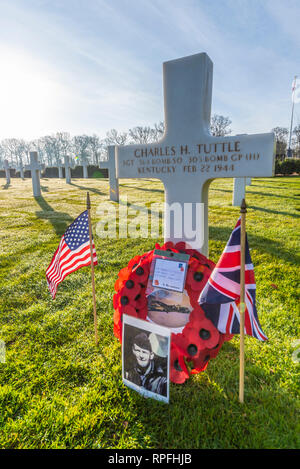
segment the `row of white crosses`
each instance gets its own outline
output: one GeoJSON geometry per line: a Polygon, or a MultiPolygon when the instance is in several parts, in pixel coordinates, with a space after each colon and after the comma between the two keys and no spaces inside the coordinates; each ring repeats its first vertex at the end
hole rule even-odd
{"type": "MultiPolygon", "coordinates": [[[[38,197],[41,196],[40,176],[40,172],[45,168],[45,164],[40,164],[38,160],[38,153],[35,151],[29,153],[30,159],[30,164],[25,166],[25,170],[30,170],[31,174],[33,193],[34,197],[38,197]]],[[[70,184],[71,182],[71,170],[74,166],[74,162],[70,163],[69,156],[66,155],[64,165],[59,162],[59,177],[62,177],[62,167],[65,167],[66,182],[70,184]]],[[[6,176],[6,180],[7,184],[10,184],[10,168],[7,159],[4,162],[4,167],[6,176]]],[[[24,167],[21,160],[17,169],[20,171],[20,175],[23,180],[24,178],[24,167]]]]}
{"type": "MultiPolygon", "coordinates": [[[[163,182],[165,189],[165,241],[186,241],[204,254],[208,256],[208,195],[210,183],[217,178],[235,178],[237,186],[245,187],[248,178],[274,176],[275,137],[273,133],[251,135],[245,134],[227,137],[215,137],[210,134],[213,64],[207,54],[202,53],[163,63],[165,127],[166,131],[161,141],[152,144],[120,146],[109,147],[107,166],[110,172],[110,186],[117,187],[118,178],[157,178],[163,182]],[[204,239],[199,246],[196,238],[190,238],[186,233],[184,223],[184,203],[197,207],[201,204],[204,210],[203,232],[204,239]],[[176,212],[167,212],[166,208],[180,205],[179,217],[176,212]],[[115,160],[116,174],[112,169],[115,160]],[[116,179],[112,182],[114,175],[116,179]]],[[[191,222],[195,228],[196,223],[194,210],[191,222]]]]}
{"type": "MultiPolygon", "coordinates": [[[[20,173],[20,177],[24,180],[24,169],[30,171],[31,173],[33,192],[34,197],[38,197],[41,196],[40,177],[41,171],[45,169],[45,165],[39,163],[38,158],[38,154],[35,150],[29,153],[30,160],[30,164],[24,167],[21,159],[17,169],[20,173]]],[[[74,161],[70,162],[69,156],[64,156],[64,165],[59,160],[58,166],[59,174],[59,178],[62,178],[63,176],[62,168],[65,167],[65,173],[66,181],[69,185],[71,182],[71,168],[74,168],[74,161]]],[[[10,167],[7,159],[4,162],[4,167],[6,178],[6,183],[10,185],[10,167]]]]}

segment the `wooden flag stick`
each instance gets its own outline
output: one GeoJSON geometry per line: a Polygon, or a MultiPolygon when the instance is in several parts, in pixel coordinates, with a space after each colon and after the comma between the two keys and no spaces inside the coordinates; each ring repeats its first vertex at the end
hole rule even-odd
{"type": "Polygon", "coordinates": [[[95,340],[97,346],[98,344],[98,333],[97,320],[96,305],[95,284],[94,266],[93,249],[92,230],[91,217],[90,210],[91,208],[89,192],[87,192],[87,207],[88,213],[89,235],[90,246],[91,262],[91,274],[92,284],[93,304],[94,322],[95,336],[95,340]]]}
{"type": "Polygon", "coordinates": [[[243,198],[240,211],[241,215],[241,255],[240,263],[241,261],[240,272],[240,304],[239,308],[240,314],[240,365],[239,388],[239,400],[242,404],[244,401],[244,336],[245,314],[245,248],[246,230],[245,226],[246,222],[246,205],[245,200],[243,198]]]}

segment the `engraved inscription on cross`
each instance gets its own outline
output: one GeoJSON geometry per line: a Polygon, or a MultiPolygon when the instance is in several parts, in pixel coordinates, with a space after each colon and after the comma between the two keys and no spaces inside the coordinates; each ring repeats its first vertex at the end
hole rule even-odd
{"type": "Polygon", "coordinates": [[[213,64],[207,54],[202,53],[163,63],[165,134],[159,142],[154,144],[120,146],[116,147],[117,178],[158,178],[163,182],[165,189],[165,241],[185,241],[208,256],[208,193],[210,183],[217,178],[266,177],[274,175],[274,133],[250,135],[246,134],[226,137],[214,137],[210,133],[213,64]],[[201,241],[191,238],[191,226],[195,227],[199,206],[204,210],[201,227],[203,234],[201,241]]]}

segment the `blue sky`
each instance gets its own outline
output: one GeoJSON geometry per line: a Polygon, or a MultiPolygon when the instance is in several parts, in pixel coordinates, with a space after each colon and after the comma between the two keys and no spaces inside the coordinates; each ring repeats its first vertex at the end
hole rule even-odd
{"type": "MultiPolygon", "coordinates": [[[[72,134],[97,133],[102,138],[111,127],[123,131],[137,125],[151,125],[164,119],[162,81],[162,62],[205,51],[214,62],[213,96],[212,112],[231,117],[233,133],[250,133],[269,132],[273,126],[289,126],[291,107],[291,86],[294,75],[300,75],[300,0],[45,0],[0,0],[0,139],[11,137],[31,139],[59,131],[67,131],[72,134]]],[[[300,123],[299,103],[295,110],[295,125],[300,123]]]]}

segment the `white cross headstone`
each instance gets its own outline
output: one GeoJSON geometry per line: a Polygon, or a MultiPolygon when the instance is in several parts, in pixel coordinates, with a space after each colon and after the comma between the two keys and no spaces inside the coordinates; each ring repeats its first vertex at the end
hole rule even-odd
{"type": "Polygon", "coordinates": [[[5,160],[4,161],[4,167],[6,179],[6,184],[10,184],[10,167],[7,159],[5,160]]]}
{"type": "Polygon", "coordinates": [[[24,167],[21,157],[20,160],[18,167],[17,165],[17,171],[20,172],[20,176],[23,181],[24,179],[24,167]]]}
{"type": "Polygon", "coordinates": [[[208,192],[210,183],[217,178],[266,177],[274,175],[274,147],[275,139],[273,133],[220,137],[214,137],[210,133],[213,63],[205,52],[175,60],[167,61],[163,65],[165,125],[166,129],[163,138],[157,143],[141,145],[116,146],[117,178],[158,178],[163,182],[165,189],[165,241],[185,241],[208,256],[208,192]],[[196,214],[200,206],[204,209],[203,226],[194,227],[197,221],[196,214]],[[203,230],[203,239],[197,239],[195,228],[203,230]],[[194,211],[191,218],[191,206],[194,211]]]}
{"type": "Polygon", "coordinates": [[[247,177],[243,178],[234,178],[234,185],[233,192],[232,205],[235,206],[239,206],[240,208],[243,199],[245,199],[246,190],[246,186],[251,184],[251,178],[247,177]]]}
{"type": "Polygon", "coordinates": [[[63,179],[63,169],[64,165],[61,161],[59,158],[57,166],[58,168],[58,177],[61,179],[63,179]]]}
{"type": "Polygon", "coordinates": [[[31,172],[31,173],[33,192],[34,197],[38,197],[41,196],[40,179],[40,172],[43,168],[44,170],[44,165],[41,165],[38,161],[38,153],[35,151],[29,153],[30,157],[30,165],[26,165],[24,169],[32,171],[31,172]]]}
{"type": "Polygon", "coordinates": [[[71,182],[71,168],[74,168],[74,164],[72,160],[72,162],[70,162],[70,159],[68,155],[67,154],[64,158],[64,162],[65,172],[66,183],[70,184],[71,182]]]}
{"type": "Polygon", "coordinates": [[[108,146],[108,159],[104,161],[100,161],[99,165],[100,169],[108,169],[109,177],[109,184],[110,200],[117,202],[119,202],[119,182],[117,177],[116,176],[116,170],[115,151],[115,147],[113,146],[108,146]]]}
{"type": "Polygon", "coordinates": [[[82,164],[81,162],[83,169],[83,178],[88,178],[88,166],[89,164],[87,160],[86,159],[82,159],[82,164]]]}

